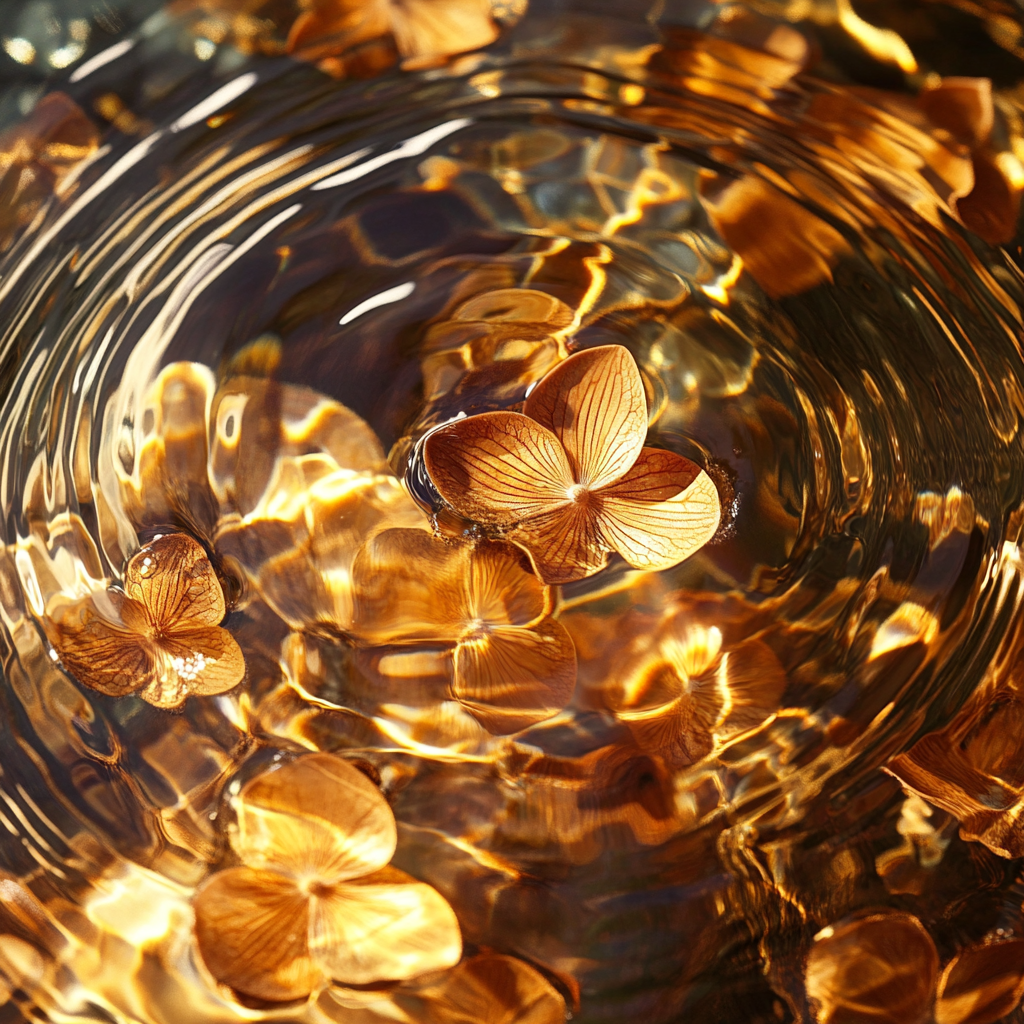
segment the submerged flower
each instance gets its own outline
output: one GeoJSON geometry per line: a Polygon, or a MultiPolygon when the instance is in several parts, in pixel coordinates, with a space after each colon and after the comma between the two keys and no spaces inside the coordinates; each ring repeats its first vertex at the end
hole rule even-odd
{"type": "Polygon", "coordinates": [[[355,613],[352,631],[360,640],[378,645],[440,645],[452,651],[452,695],[494,734],[510,733],[557,714],[568,702],[575,686],[576,662],[573,644],[563,626],[551,617],[551,591],[522,567],[516,548],[496,541],[449,546],[422,530],[391,529],[378,534],[362,549],[353,566],[355,613]]]}
{"type": "Polygon", "coordinates": [[[200,888],[195,899],[195,936],[204,961],[216,980],[253,998],[276,1001],[299,999],[331,980],[351,985],[406,979],[456,964],[461,956],[461,934],[452,908],[435,889],[387,866],[398,842],[394,816],[378,789],[359,771],[333,755],[311,754],[254,778],[234,799],[238,827],[231,835],[231,846],[243,864],[217,872],[200,888]]]}
{"type": "Polygon", "coordinates": [[[673,763],[684,767],[703,758],[728,736],[757,725],[778,709],[788,678],[778,658],[763,640],[752,639],[723,651],[723,634],[717,626],[708,627],[679,618],[671,618],[640,656],[626,663],[621,674],[622,681],[610,697],[616,716],[629,727],[638,745],[646,751],[659,753],[673,763]]]}
{"type": "Polygon", "coordinates": [[[65,668],[84,684],[112,697],[135,693],[157,707],[177,707],[190,695],[210,695],[224,692],[239,684],[246,669],[242,652],[231,634],[219,625],[227,612],[222,588],[204,548],[185,534],[169,534],[157,538],[131,558],[125,571],[124,592],[114,590],[65,605],[50,613],[45,628],[65,668]]]}
{"type": "Polygon", "coordinates": [[[554,585],[590,576],[604,566],[610,552],[617,551],[632,567],[653,570],[667,569],[691,555],[713,537],[720,519],[720,500],[712,480],[696,464],[672,452],[644,447],[647,430],[647,408],[642,379],[632,355],[623,346],[605,346],[578,352],[551,371],[527,399],[523,413],[490,412],[455,421],[430,435],[425,445],[425,465],[441,497],[461,515],[498,530],[528,552],[540,579],[554,585]]]}

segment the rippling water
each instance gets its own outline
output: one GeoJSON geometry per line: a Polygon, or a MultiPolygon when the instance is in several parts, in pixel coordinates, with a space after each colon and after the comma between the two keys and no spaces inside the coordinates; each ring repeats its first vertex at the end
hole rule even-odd
{"type": "MultiPolygon", "coordinates": [[[[95,135],[67,112],[84,159],[53,172],[52,188],[11,227],[0,278],[4,404],[0,450],[4,662],[0,965],[12,998],[0,1019],[172,1021],[417,1019],[394,993],[323,995],[307,1006],[246,1005],[210,983],[191,944],[190,894],[226,853],[218,818],[233,780],[299,750],[341,752],[379,780],[400,824],[396,866],[440,890],[457,913],[467,953],[504,952],[538,968],[580,1021],[991,1020],[932,1001],[935,979],[961,950],[994,944],[1007,952],[1008,993],[1024,975],[1019,889],[1021,530],[1024,520],[1022,278],[1008,252],[1023,174],[1008,141],[1005,104],[987,135],[929,80],[924,100],[841,81],[785,20],[707,4],[643,17],[537,4],[490,48],[423,68],[341,80],[286,55],[181,64],[170,91],[131,86],[133,123],[95,135]],[[724,523],[713,543],[674,569],[644,574],[615,559],[602,573],[559,589],[556,614],[577,651],[577,688],[566,710],[510,735],[469,714],[446,694],[436,646],[354,642],[346,626],[354,552],[385,516],[454,537],[465,526],[442,514],[421,462],[423,434],[455,416],[517,406],[546,371],[573,350],[624,344],[645,375],[653,442],[706,466],[723,499],[724,523]],[[242,687],[165,710],[135,696],[109,697],[64,673],[47,624],[57,603],[104,590],[140,545],[168,529],[191,533],[211,554],[248,669],[242,687]],[[875,950],[861,924],[874,913],[888,930],[924,927],[899,943],[889,990],[868,987],[872,1018],[841,1009],[857,985],[835,980],[835,963],[875,950]],[[674,673],[688,700],[673,737],[630,725],[621,687],[653,665],[674,673]],[[362,480],[358,493],[316,489],[326,464],[362,480]]],[[[165,16],[135,47],[58,88],[85,112],[122,82],[160,73],[186,28],[165,16]]]]}

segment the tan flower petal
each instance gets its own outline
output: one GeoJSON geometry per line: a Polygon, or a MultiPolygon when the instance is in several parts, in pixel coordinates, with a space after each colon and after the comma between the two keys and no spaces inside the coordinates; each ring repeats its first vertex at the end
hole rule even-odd
{"type": "Polygon", "coordinates": [[[870,1021],[874,1024],[922,1024],[928,1018],[937,974],[937,953],[932,939],[914,916],[901,913],[881,913],[827,928],[818,934],[808,956],[805,971],[805,985],[819,1024],[853,1024],[860,1021],[870,1021]]]}
{"type": "Polygon", "coordinates": [[[527,520],[507,534],[508,538],[521,546],[528,552],[538,577],[547,584],[557,585],[585,578],[599,571],[607,563],[608,551],[600,532],[593,505],[575,504],[565,506],[527,520]]]}
{"type": "Polygon", "coordinates": [[[175,533],[159,537],[136,553],[129,562],[125,574],[125,593],[145,607],[153,624],[179,631],[193,627],[216,626],[223,620],[226,610],[223,592],[206,552],[200,544],[187,535],[175,533]]]}
{"type": "Polygon", "coordinates": [[[616,550],[635,568],[657,570],[669,568],[693,554],[713,537],[719,525],[721,510],[718,492],[709,476],[688,460],[669,452],[645,448],[636,463],[619,482],[600,491],[598,516],[601,532],[608,544],[616,550]],[[678,483],[679,490],[668,496],[678,483]]]}
{"type": "Polygon", "coordinates": [[[504,543],[483,542],[477,545],[470,560],[470,617],[485,623],[528,626],[538,621],[550,612],[549,591],[534,574],[523,569],[521,553],[516,548],[504,543]]]}
{"type": "MultiPolygon", "coordinates": [[[[46,621],[46,634],[56,649],[64,668],[83,684],[109,696],[120,697],[131,693],[152,680],[154,671],[154,659],[150,647],[134,632],[118,626],[101,616],[92,599],[83,599],[56,612],[46,621]]],[[[115,612],[122,614],[134,604],[115,591],[107,595],[115,612]]]]}
{"type": "MultiPolygon", "coordinates": [[[[346,984],[368,984],[376,981],[408,979],[430,971],[450,967],[459,961],[462,951],[461,933],[455,914],[445,899],[432,886],[410,880],[396,883],[341,884],[329,893],[314,898],[310,905],[309,954],[330,978],[346,984]]],[[[395,871],[389,871],[388,876],[401,875],[395,871]]]]}
{"type": "Polygon", "coordinates": [[[561,624],[550,618],[529,629],[517,627],[493,628],[459,644],[455,651],[453,694],[491,732],[498,735],[514,732],[551,717],[563,709],[572,697],[576,678],[575,650],[568,634],[561,624]]]}
{"type": "Polygon", "coordinates": [[[308,955],[309,897],[291,881],[275,872],[259,871],[246,867],[235,867],[216,873],[199,889],[194,900],[196,938],[199,950],[208,969],[219,982],[255,998],[280,1001],[304,998],[323,980],[323,973],[308,955]]]}
{"type": "Polygon", "coordinates": [[[429,1001],[430,1022],[438,1024],[564,1024],[566,1013],[565,1000],[540,973],[528,964],[515,958],[498,954],[483,954],[460,963],[446,979],[439,995],[429,1001]]]}
{"type": "Polygon", "coordinates": [[[552,432],[565,448],[576,481],[594,491],[623,477],[639,456],[647,434],[647,405],[642,379],[632,354],[622,345],[609,345],[577,352],[557,366],[540,382],[525,404],[524,413],[552,432]]]}
{"type": "Polygon", "coordinates": [[[390,4],[392,28],[398,50],[403,57],[429,56],[444,56],[476,49],[487,45],[497,38],[497,28],[490,14],[491,0],[405,0],[405,2],[390,4]]]}
{"type": "Polygon", "coordinates": [[[256,777],[244,787],[235,802],[239,829],[231,843],[241,859],[254,866],[275,868],[298,877],[329,885],[376,871],[388,863],[398,842],[394,816],[378,789],[360,772],[338,757],[316,752],[256,777]]]}
{"type": "Polygon", "coordinates": [[[167,708],[177,707],[190,695],[212,695],[226,692],[240,683],[245,673],[245,661],[240,647],[228,631],[219,627],[213,626],[172,633],[153,642],[155,672],[153,680],[139,695],[155,706],[167,708]]]}
{"type": "Polygon", "coordinates": [[[547,512],[566,502],[574,482],[564,450],[556,437],[533,420],[518,413],[490,412],[449,423],[429,436],[424,447],[425,465],[432,481],[444,500],[461,515],[484,524],[504,526],[547,512]]]}
{"type": "Polygon", "coordinates": [[[449,546],[423,530],[390,529],[381,532],[367,543],[354,560],[352,574],[355,596],[352,632],[361,639],[382,644],[414,640],[426,642],[455,642],[474,615],[470,602],[470,575],[471,545],[449,546]]]}
{"type": "Polygon", "coordinates": [[[935,1010],[935,1024],[991,1024],[1015,1010],[1024,992],[1024,940],[1012,939],[964,948],[945,968],[939,980],[935,1010]]]}

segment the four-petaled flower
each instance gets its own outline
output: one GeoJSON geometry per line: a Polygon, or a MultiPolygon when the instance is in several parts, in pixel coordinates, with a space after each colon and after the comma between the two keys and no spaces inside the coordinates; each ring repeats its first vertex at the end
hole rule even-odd
{"type": "Polygon", "coordinates": [[[124,591],[112,590],[51,609],[44,626],[64,667],[84,685],[115,698],[136,692],[154,706],[166,708],[179,706],[190,695],[218,694],[234,688],[244,676],[245,664],[241,650],[230,633],[219,625],[227,612],[223,591],[206,552],[198,542],[183,533],[160,536],[131,557],[125,572],[124,591]]]}
{"type": "Polygon", "coordinates": [[[359,640],[378,645],[439,645],[452,651],[452,695],[494,734],[508,734],[555,715],[568,703],[575,685],[576,663],[574,647],[564,627],[551,617],[551,591],[520,564],[521,556],[515,547],[499,542],[444,544],[423,530],[391,529],[381,532],[364,546],[353,566],[355,610],[352,632],[359,640]]]}
{"type": "Polygon", "coordinates": [[[456,964],[462,955],[461,933],[453,910],[436,890],[387,865],[397,845],[395,817],[378,789],[360,771],[333,755],[314,753],[259,775],[243,787],[233,801],[238,826],[230,834],[231,847],[243,864],[218,871],[201,886],[194,900],[196,941],[205,964],[217,981],[251,997],[271,1001],[300,1000],[331,980],[350,985],[403,980],[456,964]]]}
{"type": "Polygon", "coordinates": [[[459,514],[497,531],[527,551],[541,580],[558,585],[592,575],[606,564],[609,553],[616,550],[634,568],[657,570],[671,567],[694,553],[715,534],[720,520],[720,498],[709,476],[690,460],[669,451],[644,447],[647,431],[647,407],[641,375],[632,356],[625,347],[612,345],[577,352],[546,375],[527,399],[523,413],[502,411],[479,414],[450,423],[429,436],[424,447],[426,468],[441,497],[459,514]]]}

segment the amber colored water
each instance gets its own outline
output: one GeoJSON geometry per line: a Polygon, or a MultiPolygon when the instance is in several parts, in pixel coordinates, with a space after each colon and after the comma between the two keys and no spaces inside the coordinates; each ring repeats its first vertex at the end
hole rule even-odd
{"type": "MultiPolygon", "coordinates": [[[[50,81],[86,111],[122,84],[137,123],[99,132],[99,145],[14,232],[0,268],[3,685],[0,713],[0,978],[9,1000],[0,1021],[380,1020],[325,994],[307,1005],[245,1004],[212,987],[192,944],[191,893],[227,856],[223,820],[232,785],[300,752],[332,751],[377,778],[399,824],[394,866],[435,887],[456,911],[467,955],[494,950],[533,965],[581,1022],[1018,1021],[1016,992],[993,1015],[934,1002],[937,980],[962,950],[997,944],[1007,993],[1024,978],[1019,881],[1021,542],[1024,506],[1022,279],[1013,258],[1012,149],[1010,50],[992,63],[1002,97],[996,134],[973,142],[915,99],[930,59],[941,75],[988,73],[924,46],[919,77],[869,55],[834,24],[787,21],[783,5],[560,6],[537,3],[489,49],[430,67],[341,80],[290,57],[232,52],[171,66],[190,28],[168,13],[133,50],[77,81],[50,81]],[[364,640],[346,626],[353,552],[384,516],[452,538],[466,527],[439,509],[416,442],[450,417],[512,407],[569,351],[610,343],[628,347],[646,379],[653,443],[706,466],[723,499],[723,525],[713,542],[673,570],[642,574],[615,558],[601,574],[555,589],[553,615],[572,639],[579,669],[569,705],[508,734],[453,700],[443,665],[446,640],[364,640]],[[212,555],[247,668],[241,687],[167,708],[98,692],[63,672],[44,625],[55,601],[116,582],[138,545],[167,530],[189,533],[212,555]],[[296,465],[345,448],[377,490],[320,497],[296,465]],[[971,191],[983,160],[1007,176],[1007,207],[971,191]],[[643,720],[643,687],[684,697],[671,713],[643,720]],[[327,442],[316,417],[333,402],[354,413],[327,442]],[[859,981],[835,980],[836,964],[862,972],[867,1010],[850,1010],[859,981]],[[321,558],[338,572],[313,595],[307,572],[321,558]],[[933,734],[937,752],[907,754],[933,734]]],[[[937,34],[952,39],[961,23],[936,15],[937,34]]],[[[971,974],[967,992],[992,992],[971,974]]]]}

